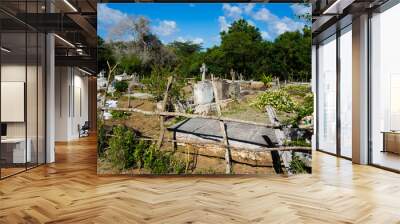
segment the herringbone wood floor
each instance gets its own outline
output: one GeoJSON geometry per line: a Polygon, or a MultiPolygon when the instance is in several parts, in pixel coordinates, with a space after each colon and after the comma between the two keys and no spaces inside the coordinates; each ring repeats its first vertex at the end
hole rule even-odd
{"type": "Polygon", "coordinates": [[[288,178],[275,176],[257,177],[167,177],[161,178],[115,177],[97,177],[96,172],[96,142],[94,138],[87,138],[81,141],[57,145],[57,163],[40,167],[22,174],[0,181],[0,223],[172,223],[379,223],[400,223],[400,175],[381,170],[373,167],[353,165],[348,161],[320,153],[314,153],[313,164],[313,175],[296,176],[288,178]]]}

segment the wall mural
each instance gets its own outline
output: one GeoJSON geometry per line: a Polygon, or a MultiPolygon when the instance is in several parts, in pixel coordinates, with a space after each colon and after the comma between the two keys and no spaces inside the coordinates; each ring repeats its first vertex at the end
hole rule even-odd
{"type": "Polygon", "coordinates": [[[110,3],[98,4],[99,72],[97,81],[98,97],[98,174],[125,174],[129,175],[152,174],[270,174],[291,175],[311,172],[311,138],[313,134],[313,95],[311,91],[311,16],[311,7],[307,4],[226,4],[214,3],[204,4],[110,3]]]}

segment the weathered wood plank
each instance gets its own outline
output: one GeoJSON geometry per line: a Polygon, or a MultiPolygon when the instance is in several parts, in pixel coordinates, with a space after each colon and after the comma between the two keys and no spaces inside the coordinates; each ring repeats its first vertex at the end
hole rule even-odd
{"type": "MultiPolygon", "coordinates": [[[[232,171],[231,152],[230,152],[228,136],[227,135],[226,126],[223,120],[219,120],[219,123],[223,139],[224,144],[226,149],[225,153],[226,173],[231,175],[232,171]]],[[[216,104],[218,116],[221,117],[222,115],[220,104],[217,87],[215,82],[216,81],[212,80],[212,84],[214,93],[214,96],[216,104]]]]}
{"type": "MultiPolygon", "coordinates": [[[[157,143],[157,149],[160,149],[162,145],[163,140],[165,132],[164,121],[165,123],[165,117],[160,115],[159,114],[160,124],[160,132],[159,139],[157,143]]],[[[170,88],[172,84],[173,77],[171,76],[167,78],[169,79],[168,80],[162,103],[161,112],[164,112],[165,110],[166,105],[168,100],[168,95],[170,88]]]]}
{"type": "Polygon", "coordinates": [[[220,116],[211,116],[207,115],[191,114],[177,112],[173,112],[149,111],[143,110],[136,108],[117,108],[103,107],[102,110],[121,111],[130,112],[141,113],[148,116],[179,116],[189,118],[202,118],[216,120],[228,121],[248,124],[262,126],[267,128],[271,128],[278,129],[283,127],[279,126],[264,123],[248,121],[233,118],[229,118],[220,116]]]}

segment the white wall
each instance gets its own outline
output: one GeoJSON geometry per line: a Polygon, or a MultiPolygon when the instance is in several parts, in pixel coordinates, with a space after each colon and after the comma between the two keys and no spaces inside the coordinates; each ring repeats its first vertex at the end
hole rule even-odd
{"type": "Polygon", "coordinates": [[[55,86],[56,84],[55,99],[55,124],[56,128],[55,137],[55,141],[67,141],[79,138],[78,125],[83,125],[85,121],[88,121],[88,78],[81,72],[78,69],[70,67],[56,67],[56,79],[55,86]]]}

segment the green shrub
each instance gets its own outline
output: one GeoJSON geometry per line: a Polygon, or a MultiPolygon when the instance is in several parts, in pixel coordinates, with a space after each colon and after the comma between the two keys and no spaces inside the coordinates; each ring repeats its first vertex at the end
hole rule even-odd
{"type": "Polygon", "coordinates": [[[103,156],[106,149],[108,145],[107,146],[106,130],[105,130],[103,122],[98,122],[99,124],[98,123],[97,140],[98,154],[99,156],[103,156]]]}
{"type": "MultiPolygon", "coordinates": [[[[165,68],[160,68],[154,67],[149,77],[144,78],[142,81],[143,83],[147,88],[150,93],[154,95],[154,100],[159,101],[163,99],[164,95],[168,82],[168,77],[172,76],[173,74],[171,71],[165,68]]],[[[169,91],[169,98],[173,101],[179,100],[182,95],[181,94],[181,90],[183,86],[183,84],[181,80],[176,81],[175,79],[169,91]]]]}
{"type": "Polygon", "coordinates": [[[130,113],[129,113],[122,111],[112,111],[110,112],[111,114],[113,119],[125,120],[126,119],[130,116],[130,113]]]}
{"type": "Polygon", "coordinates": [[[292,155],[292,159],[289,164],[289,171],[294,174],[301,174],[308,173],[308,169],[306,163],[297,155],[293,152],[292,155]]]}
{"type": "Polygon", "coordinates": [[[287,146],[294,146],[307,147],[311,147],[311,144],[310,143],[305,140],[307,139],[296,139],[298,140],[286,141],[285,140],[284,145],[287,146]]]}
{"type": "Polygon", "coordinates": [[[133,131],[121,125],[113,127],[113,134],[109,141],[109,147],[107,151],[107,159],[115,169],[122,170],[130,168],[144,168],[153,174],[164,174],[173,173],[180,174],[185,172],[185,163],[175,157],[172,153],[159,150],[156,150],[155,145],[154,145],[142,140],[138,140],[138,136],[135,135],[133,131]]]}
{"type": "Polygon", "coordinates": [[[115,90],[121,93],[125,92],[128,88],[128,83],[124,81],[119,81],[115,83],[114,86],[115,90]]]}
{"type": "Polygon", "coordinates": [[[171,153],[158,150],[156,150],[154,145],[152,145],[145,151],[143,156],[144,158],[144,168],[148,170],[153,174],[164,174],[171,173],[180,174],[184,172],[185,170],[185,163],[175,158],[174,157],[171,153]]]}
{"type": "Polygon", "coordinates": [[[257,96],[256,100],[250,104],[262,110],[268,105],[274,107],[276,110],[289,113],[294,111],[295,110],[297,105],[296,104],[292,99],[288,93],[282,90],[269,90],[257,96]]]}
{"type": "Polygon", "coordinates": [[[260,81],[264,83],[265,86],[271,86],[272,81],[273,83],[273,79],[272,75],[270,75],[262,74],[260,77],[260,81]]]}
{"type": "Polygon", "coordinates": [[[135,163],[134,153],[135,149],[135,134],[127,128],[121,125],[118,125],[113,128],[113,135],[109,141],[109,148],[107,151],[107,158],[114,168],[121,170],[132,167],[134,167],[135,163]]]}
{"type": "Polygon", "coordinates": [[[297,112],[301,118],[312,115],[314,111],[314,100],[313,95],[312,93],[308,93],[304,96],[302,104],[300,105],[299,106],[296,111],[298,111],[297,112]]]}
{"type": "Polygon", "coordinates": [[[311,87],[307,85],[287,85],[281,88],[282,90],[287,92],[288,94],[292,96],[296,96],[303,97],[310,93],[311,93],[311,87]]]}

